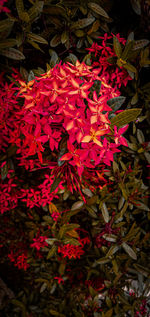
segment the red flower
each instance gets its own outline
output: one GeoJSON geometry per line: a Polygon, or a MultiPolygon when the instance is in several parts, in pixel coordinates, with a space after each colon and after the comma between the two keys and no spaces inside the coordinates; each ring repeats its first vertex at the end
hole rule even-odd
{"type": "Polygon", "coordinates": [[[16,266],[20,269],[24,269],[26,271],[29,266],[29,264],[27,262],[27,255],[24,253],[22,253],[18,255],[19,252],[15,253],[11,250],[11,252],[12,253],[8,254],[8,258],[9,258],[11,262],[14,262],[14,266],[16,266]]]}
{"type": "Polygon", "coordinates": [[[65,245],[61,246],[58,247],[58,253],[61,253],[64,258],[67,257],[70,259],[73,258],[80,258],[82,254],[83,256],[84,252],[81,246],[72,245],[68,244],[65,245]]]}
{"type": "Polygon", "coordinates": [[[61,281],[64,285],[64,281],[62,277],[61,276],[57,276],[53,278],[59,281],[58,282],[60,285],[61,281]]]}
{"type": "Polygon", "coordinates": [[[40,249],[46,247],[44,246],[48,246],[48,244],[45,240],[48,238],[45,236],[39,236],[33,239],[34,243],[30,244],[30,246],[37,249],[38,252],[40,249]]]}

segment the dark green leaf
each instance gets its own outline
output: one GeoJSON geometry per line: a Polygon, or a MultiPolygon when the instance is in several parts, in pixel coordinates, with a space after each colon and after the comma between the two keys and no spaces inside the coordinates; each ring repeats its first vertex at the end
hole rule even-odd
{"type": "Polygon", "coordinates": [[[86,27],[95,21],[95,18],[93,17],[89,17],[91,18],[87,18],[81,19],[77,21],[72,23],[71,28],[72,29],[81,29],[86,27]]]}
{"type": "Polygon", "coordinates": [[[23,53],[16,49],[10,47],[10,48],[0,50],[0,55],[6,56],[7,57],[11,59],[17,60],[21,60],[25,59],[25,55],[24,57],[23,53]]]}
{"type": "Polygon", "coordinates": [[[136,108],[134,109],[129,109],[125,110],[122,112],[118,114],[113,118],[111,120],[111,126],[117,125],[115,126],[119,127],[123,126],[135,120],[141,112],[141,109],[136,108]]]}
{"type": "Polygon", "coordinates": [[[126,97],[122,96],[118,96],[120,97],[115,97],[108,100],[107,103],[111,108],[112,108],[113,112],[117,111],[122,105],[125,101],[126,97]]]}
{"type": "Polygon", "coordinates": [[[121,59],[126,61],[128,58],[129,54],[133,47],[134,43],[134,41],[129,41],[128,44],[127,42],[124,50],[121,56],[121,59]]]}
{"type": "Polygon", "coordinates": [[[55,192],[55,190],[58,186],[61,181],[61,178],[58,177],[57,179],[56,177],[51,187],[50,193],[52,193],[54,190],[55,192]]]}
{"type": "Polygon", "coordinates": [[[92,2],[89,2],[88,5],[89,8],[93,10],[93,11],[101,16],[103,16],[105,18],[109,18],[108,14],[107,13],[101,6],[96,3],[92,2]]]}
{"type": "Polygon", "coordinates": [[[121,45],[117,37],[115,35],[113,38],[113,44],[114,50],[117,56],[120,57],[121,57],[122,53],[122,50],[121,45]]]}

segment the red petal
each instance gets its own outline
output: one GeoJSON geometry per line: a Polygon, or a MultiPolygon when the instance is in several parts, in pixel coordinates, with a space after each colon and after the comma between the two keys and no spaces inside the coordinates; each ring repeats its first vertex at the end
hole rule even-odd
{"type": "Polygon", "coordinates": [[[61,161],[66,160],[70,160],[72,158],[72,154],[71,153],[67,153],[63,155],[59,160],[61,161]]]}

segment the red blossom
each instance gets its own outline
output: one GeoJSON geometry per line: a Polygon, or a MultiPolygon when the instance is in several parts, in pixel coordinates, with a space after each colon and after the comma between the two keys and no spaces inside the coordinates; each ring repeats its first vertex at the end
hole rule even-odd
{"type": "Polygon", "coordinates": [[[61,253],[63,257],[63,258],[68,257],[70,259],[75,258],[73,259],[80,258],[84,253],[84,251],[81,246],[72,245],[68,244],[61,246],[58,247],[58,253],[61,253]]]}
{"type": "Polygon", "coordinates": [[[18,267],[20,269],[24,269],[26,271],[29,266],[29,264],[27,262],[27,255],[24,253],[20,253],[19,255],[17,251],[17,253],[14,253],[11,249],[11,253],[8,254],[8,258],[9,258],[11,262],[14,262],[14,266],[18,267]]]}
{"type": "Polygon", "coordinates": [[[55,276],[54,279],[58,281],[59,284],[62,283],[64,284],[64,281],[62,277],[60,276],[55,276]]]}
{"type": "Polygon", "coordinates": [[[37,251],[41,250],[39,249],[46,247],[44,246],[48,246],[48,244],[45,240],[48,238],[45,236],[39,236],[39,235],[32,240],[34,241],[31,245],[30,243],[30,247],[36,248],[37,251]]]}

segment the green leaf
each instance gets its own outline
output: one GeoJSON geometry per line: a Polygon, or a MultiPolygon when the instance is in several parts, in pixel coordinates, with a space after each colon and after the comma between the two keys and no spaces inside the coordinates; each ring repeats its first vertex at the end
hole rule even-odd
{"type": "Polygon", "coordinates": [[[6,56],[7,57],[11,59],[17,60],[21,60],[25,59],[25,55],[24,57],[23,53],[16,49],[12,48],[6,48],[8,49],[4,49],[0,50],[0,55],[6,56]]]}
{"type": "Polygon", "coordinates": [[[84,188],[83,187],[82,192],[89,197],[93,197],[93,195],[92,191],[88,188],[84,188]]]}
{"type": "Polygon", "coordinates": [[[59,232],[58,237],[59,235],[59,239],[63,239],[62,238],[66,232],[68,232],[80,227],[80,225],[76,224],[65,224],[60,228],[59,232]]]}
{"type": "Polygon", "coordinates": [[[137,71],[135,67],[129,63],[125,63],[127,64],[123,64],[123,67],[128,70],[134,73],[138,72],[137,71]]]}
{"type": "Polygon", "coordinates": [[[149,44],[149,40],[145,39],[141,39],[143,40],[138,40],[134,42],[133,50],[137,50],[142,48],[148,45],[149,44]]]}
{"type": "Polygon", "coordinates": [[[137,129],[137,138],[140,144],[144,143],[145,142],[145,138],[143,132],[139,129],[137,129]]]}
{"type": "Polygon", "coordinates": [[[124,50],[121,56],[121,59],[125,61],[128,59],[130,51],[132,50],[134,43],[134,41],[129,41],[128,44],[127,42],[124,50]]]}
{"type": "Polygon", "coordinates": [[[80,38],[77,43],[76,45],[77,49],[80,49],[84,44],[84,39],[82,38],[80,38]]]}
{"type": "Polygon", "coordinates": [[[46,6],[48,7],[44,6],[43,12],[46,14],[50,14],[49,15],[55,16],[55,15],[60,18],[59,16],[66,17],[64,18],[68,19],[65,8],[59,6],[53,5],[55,6],[50,5],[52,6],[46,6]]]}
{"type": "Polygon", "coordinates": [[[85,206],[85,207],[88,211],[90,216],[95,219],[97,219],[97,216],[94,210],[88,206],[85,206]]]}
{"type": "Polygon", "coordinates": [[[20,19],[25,22],[28,23],[30,20],[30,18],[27,12],[24,11],[24,13],[23,11],[21,15],[20,13],[20,19]]]}
{"type": "Polygon", "coordinates": [[[108,14],[107,13],[101,6],[96,3],[92,2],[90,2],[89,4],[88,2],[88,7],[93,10],[93,11],[101,16],[103,16],[105,18],[109,18],[108,14]]]}
{"type": "Polygon", "coordinates": [[[27,39],[27,42],[31,45],[36,49],[41,51],[43,54],[44,52],[40,47],[38,44],[31,40],[27,39]]]}
{"type": "Polygon", "coordinates": [[[95,195],[87,199],[87,205],[89,206],[94,204],[97,203],[98,197],[98,195],[95,195]]]}
{"type": "MultiPolygon", "coordinates": [[[[49,48],[49,53],[51,57],[50,62],[50,66],[53,67],[58,63],[59,59],[58,55],[57,54],[54,50],[50,49],[49,48]]],[[[64,162],[60,161],[59,160],[61,157],[61,155],[58,159],[58,163],[59,166],[63,165],[64,162]]]]}
{"type": "Polygon", "coordinates": [[[20,16],[24,10],[24,5],[23,0],[15,0],[16,7],[18,14],[19,18],[20,16]]]}
{"type": "Polygon", "coordinates": [[[61,181],[61,178],[57,177],[59,178],[55,178],[53,183],[52,184],[50,191],[51,194],[54,190],[55,192],[55,190],[58,186],[61,181]]]}
{"type": "Polygon", "coordinates": [[[122,50],[121,45],[119,41],[115,35],[113,38],[113,44],[114,50],[117,56],[120,57],[121,57],[122,53],[122,50]]]}
{"type": "Polygon", "coordinates": [[[107,241],[112,242],[116,242],[117,236],[116,236],[113,234],[104,234],[102,237],[107,241]]]}
{"type": "Polygon", "coordinates": [[[24,5],[23,0],[17,0],[15,1],[16,3],[16,7],[18,14],[19,18],[23,21],[27,23],[29,22],[30,18],[27,12],[24,11],[24,5]]]}
{"type": "Polygon", "coordinates": [[[65,315],[58,312],[54,310],[50,309],[49,312],[52,316],[65,317],[67,317],[65,315]]]}
{"type": "Polygon", "coordinates": [[[14,21],[9,18],[8,19],[2,20],[0,22],[0,32],[2,32],[10,28],[12,28],[12,27],[14,23],[14,21]]]}
{"type": "Polygon", "coordinates": [[[79,209],[84,205],[84,202],[82,201],[78,201],[74,203],[71,208],[72,211],[79,209]]]}
{"type": "Polygon", "coordinates": [[[48,259],[54,256],[55,253],[57,249],[55,245],[54,244],[48,253],[47,258],[48,259]]]}
{"type": "Polygon", "coordinates": [[[84,2],[83,1],[82,6],[79,6],[79,8],[83,15],[86,15],[87,13],[87,8],[88,7],[84,6],[84,2]]]}
{"type": "Polygon", "coordinates": [[[7,176],[8,170],[8,165],[6,161],[5,165],[1,168],[1,177],[3,181],[7,176]]]}
{"type": "Polygon", "coordinates": [[[4,49],[15,46],[16,44],[17,46],[17,40],[15,39],[7,39],[5,40],[1,40],[0,45],[0,50],[3,49],[4,49]]]}
{"type": "Polygon", "coordinates": [[[150,153],[146,152],[144,152],[144,155],[148,163],[150,164],[150,153]]]}
{"type": "Polygon", "coordinates": [[[100,27],[100,23],[99,20],[96,20],[93,24],[92,26],[87,33],[89,36],[91,34],[92,36],[92,33],[96,32],[99,28],[100,27]]]}
{"type": "Polygon", "coordinates": [[[93,287],[89,286],[89,292],[93,299],[96,295],[97,295],[97,293],[94,289],[93,287]]]}
{"type": "Polygon", "coordinates": [[[77,246],[81,246],[80,242],[77,240],[73,238],[67,237],[66,236],[63,240],[64,244],[68,244],[77,246]]]}
{"type": "Polygon", "coordinates": [[[50,245],[52,246],[53,245],[56,240],[57,242],[57,239],[53,238],[47,238],[45,241],[50,245]]]}
{"type": "Polygon", "coordinates": [[[44,292],[45,291],[47,287],[47,283],[44,282],[41,287],[40,290],[40,294],[44,292]]]}
{"type": "Polygon", "coordinates": [[[86,33],[82,30],[75,30],[75,32],[74,32],[77,37],[83,37],[85,34],[86,33]]]}
{"type": "Polygon", "coordinates": [[[37,42],[43,44],[48,44],[48,42],[42,37],[36,34],[29,32],[27,35],[27,37],[29,40],[37,42]]]}
{"type": "Polygon", "coordinates": [[[44,4],[44,1],[37,1],[28,11],[28,16],[29,14],[30,21],[34,21],[41,12],[42,12],[44,4]]]}
{"type": "Polygon", "coordinates": [[[128,194],[125,184],[122,182],[121,182],[118,184],[120,189],[121,189],[123,197],[124,197],[127,202],[128,198],[128,194]]]}
{"type": "Polygon", "coordinates": [[[114,117],[111,120],[111,126],[117,125],[115,126],[119,127],[123,126],[125,125],[135,120],[136,120],[136,119],[141,112],[141,109],[135,108],[133,109],[129,109],[125,110],[122,112],[118,114],[114,117]]]}
{"type": "Polygon", "coordinates": [[[106,257],[110,257],[116,253],[119,249],[119,246],[117,245],[113,245],[113,247],[112,245],[106,255],[106,257]]]}
{"type": "Polygon", "coordinates": [[[65,271],[66,265],[65,263],[61,263],[59,267],[58,271],[60,275],[63,275],[65,271]]]}
{"type": "Polygon", "coordinates": [[[112,317],[113,312],[113,308],[109,309],[105,314],[105,317],[112,317]]]}
{"type": "Polygon", "coordinates": [[[90,17],[90,18],[79,19],[78,21],[72,23],[71,28],[72,29],[81,29],[86,27],[95,21],[95,18],[94,17],[90,17]]]}
{"type": "Polygon", "coordinates": [[[107,207],[105,203],[103,203],[101,207],[102,214],[105,222],[108,223],[109,221],[109,215],[107,207]]]}
{"type": "MultiPolygon", "coordinates": [[[[83,59],[83,63],[84,61],[87,65],[91,66],[91,54],[86,54],[83,59]]],[[[92,88],[91,87],[91,89],[92,89],[92,88]]]]}
{"type": "Polygon", "coordinates": [[[66,59],[67,61],[71,61],[72,64],[75,65],[77,60],[78,60],[77,56],[71,53],[70,52],[66,59]]]}
{"type": "Polygon", "coordinates": [[[134,11],[137,15],[141,15],[141,1],[139,0],[130,0],[132,7],[134,11]]]}
{"type": "Polygon", "coordinates": [[[51,47],[55,47],[59,45],[60,43],[61,45],[61,35],[59,34],[57,34],[51,39],[50,44],[51,47]]]}
{"type": "Polygon", "coordinates": [[[122,96],[118,96],[120,97],[115,97],[108,100],[107,103],[111,108],[112,108],[113,112],[117,111],[122,105],[125,101],[126,97],[122,96]]]}
{"type": "Polygon", "coordinates": [[[137,260],[137,256],[135,252],[133,250],[127,243],[124,242],[123,241],[122,246],[126,252],[132,259],[137,260]]]}
{"type": "Polygon", "coordinates": [[[135,199],[135,202],[137,206],[137,208],[142,210],[149,211],[150,209],[149,207],[140,201],[136,201],[135,199]]]}
{"type": "Polygon", "coordinates": [[[67,31],[63,31],[63,33],[61,35],[61,42],[62,44],[66,43],[69,39],[69,33],[67,31]]]}
{"type": "Polygon", "coordinates": [[[114,160],[113,163],[113,170],[114,174],[118,173],[119,171],[119,166],[114,160]]]}
{"type": "Polygon", "coordinates": [[[132,98],[131,101],[131,105],[135,105],[138,101],[138,93],[136,92],[132,98]]]}
{"type": "Polygon", "coordinates": [[[12,304],[20,308],[22,313],[22,317],[26,317],[26,308],[24,304],[20,301],[15,299],[12,299],[11,302],[12,304]]]}
{"type": "Polygon", "coordinates": [[[133,264],[134,268],[139,272],[146,277],[148,277],[149,273],[149,270],[147,266],[147,268],[142,266],[142,265],[137,264],[133,264]]]}
{"type": "Polygon", "coordinates": [[[95,264],[101,264],[102,265],[107,263],[110,262],[110,259],[108,259],[104,257],[102,258],[101,258],[95,261],[97,262],[93,263],[93,267],[95,267],[95,264]]]}

